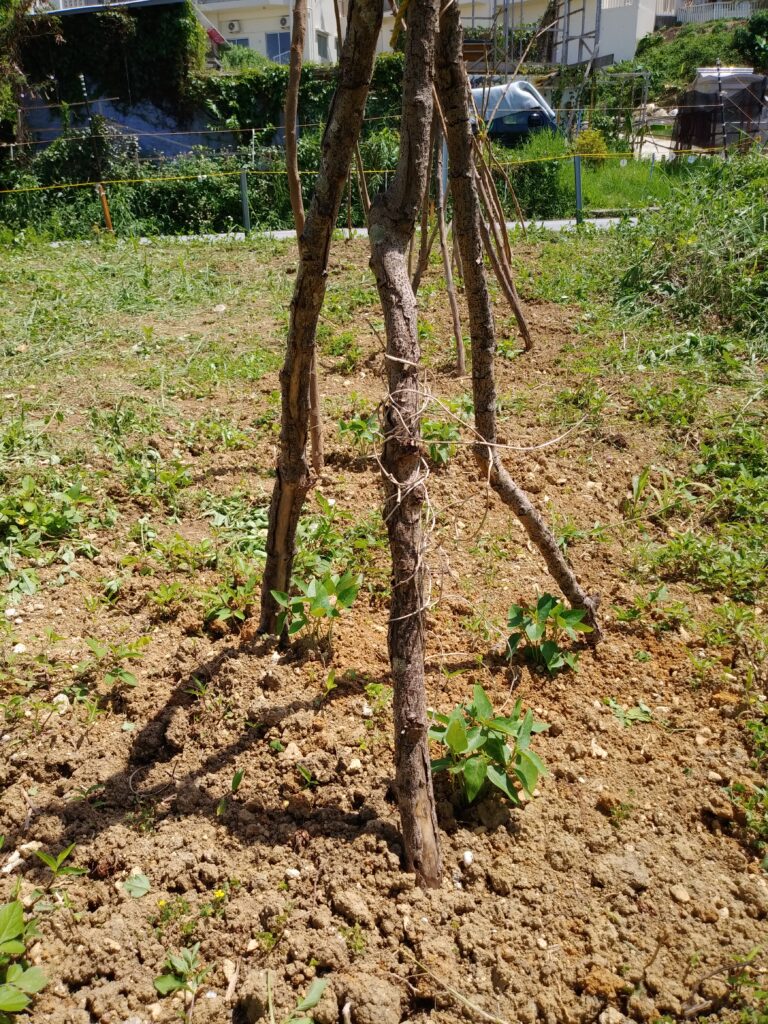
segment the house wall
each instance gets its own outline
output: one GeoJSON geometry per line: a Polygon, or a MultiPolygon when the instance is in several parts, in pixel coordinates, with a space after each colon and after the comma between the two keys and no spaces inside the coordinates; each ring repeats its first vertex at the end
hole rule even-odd
{"type": "MultiPolygon", "coordinates": [[[[226,40],[248,40],[243,44],[267,57],[267,33],[291,33],[292,11],[288,3],[255,4],[245,0],[213,0],[200,3],[200,9],[226,40]],[[239,21],[240,29],[235,32],[227,28],[230,21],[239,21]]],[[[314,0],[308,4],[307,19],[307,30],[304,56],[306,60],[320,62],[324,60],[318,48],[317,32],[328,35],[328,60],[335,61],[338,55],[336,25],[333,0],[314,0]]]]}
{"type": "Polygon", "coordinates": [[[654,29],[656,14],[656,0],[614,0],[603,0],[600,35],[599,52],[601,56],[612,55],[615,62],[631,59],[635,56],[638,41],[654,29]]]}

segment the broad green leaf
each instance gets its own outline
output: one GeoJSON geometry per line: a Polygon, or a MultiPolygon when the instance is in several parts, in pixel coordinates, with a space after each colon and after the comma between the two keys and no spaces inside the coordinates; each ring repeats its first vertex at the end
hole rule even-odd
{"type": "Polygon", "coordinates": [[[522,607],[518,605],[512,605],[509,611],[508,618],[508,628],[513,629],[517,629],[521,627],[524,620],[524,613],[522,607]]]}
{"type": "Polygon", "coordinates": [[[486,720],[493,716],[493,708],[489,699],[483,687],[476,683],[473,689],[473,701],[477,717],[486,720]]]}
{"type": "Polygon", "coordinates": [[[14,986],[6,984],[0,984],[0,1012],[12,1013],[19,1012],[29,1005],[30,1000],[26,994],[14,986]]]}
{"type": "Polygon", "coordinates": [[[290,600],[289,595],[275,590],[271,590],[271,594],[273,598],[281,607],[288,608],[290,605],[290,600]]]}
{"type": "Polygon", "coordinates": [[[487,738],[483,748],[484,752],[490,760],[500,766],[506,765],[510,757],[510,750],[506,743],[499,737],[491,734],[487,738]]]}
{"type": "Polygon", "coordinates": [[[26,969],[13,979],[13,984],[27,994],[33,994],[39,992],[44,988],[48,981],[41,968],[35,966],[26,969]]]}
{"type": "Polygon", "coordinates": [[[503,793],[504,793],[513,804],[519,805],[519,797],[511,779],[506,772],[500,771],[495,765],[488,765],[487,772],[488,781],[490,782],[503,793]]]}
{"type": "Polygon", "coordinates": [[[4,906],[0,907],[0,943],[5,943],[11,940],[16,939],[23,934],[24,929],[23,914],[23,908],[20,901],[14,901],[4,906]]]}
{"type": "Polygon", "coordinates": [[[473,802],[480,791],[485,781],[488,767],[487,763],[482,757],[477,756],[468,758],[464,763],[463,768],[464,787],[467,799],[469,803],[473,802]]]}
{"type": "Polygon", "coordinates": [[[0,945],[0,954],[5,953],[14,956],[22,955],[25,950],[25,943],[19,940],[10,940],[0,945]]]}
{"type": "Polygon", "coordinates": [[[529,746],[533,722],[533,715],[530,708],[526,713],[522,723],[520,729],[517,739],[517,745],[518,749],[525,750],[529,746]]]}
{"type": "Polygon", "coordinates": [[[549,774],[546,766],[539,756],[533,751],[529,749],[523,752],[520,752],[520,756],[528,760],[534,767],[541,776],[549,774]]]}
{"type": "Polygon", "coordinates": [[[130,876],[125,882],[123,887],[127,894],[134,898],[140,898],[146,895],[150,890],[150,882],[147,876],[142,873],[137,873],[130,876]]]}
{"type": "Polygon", "coordinates": [[[467,753],[479,749],[485,741],[485,737],[484,734],[485,730],[475,726],[471,728],[467,731],[467,746],[466,751],[467,753]]]}
{"type": "Polygon", "coordinates": [[[164,995],[178,990],[184,987],[184,982],[180,979],[173,975],[163,975],[154,979],[153,984],[157,991],[164,995]]]}
{"type": "Polygon", "coordinates": [[[538,772],[534,765],[522,754],[516,766],[515,772],[527,793],[531,796],[536,786],[538,779],[538,772]]]}
{"type": "Polygon", "coordinates": [[[516,652],[522,638],[522,633],[517,632],[510,635],[507,640],[506,649],[506,657],[511,658],[516,652]]]}
{"type": "Polygon", "coordinates": [[[461,753],[465,751],[467,747],[467,738],[466,727],[460,711],[452,715],[445,734],[445,742],[454,753],[461,753]]]}
{"type": "Polygon", "coordinates": [[[511,737],[517,737],[520,730],[520,722],[511,720],[510,718],[494,718],[489,722],[489,726],[495,731],[500,732],[511,737]]]}
{"type": "Polygon", "coordinates": [[[433,759],[431,762],[431,769],[434,774],[448,769],[454,764],[453,758],[447,757],[448,758],[433,759]]]}
{"type": "Polygon", "coordinates": [[[35,850],[37,851],[33,851],[38,858],[53,871],[55,872],[58,867],[57,859],[43,851],[35,850]]]}
{"type": "Polygon", "coordinates": [[[319,978],[313,981],[306,995],[296,1006],[296,1011],[306,1011],[315,1008],[318,1004],[326,988],[328,983],[327,979],[319,978]]]}
{"type": "Polygon", "coordinates": [[[543,636],[546,628],[546,622],[530,621],[525,624],[524,631],[529,640],[533,643],[537,643],[543,636]]]}

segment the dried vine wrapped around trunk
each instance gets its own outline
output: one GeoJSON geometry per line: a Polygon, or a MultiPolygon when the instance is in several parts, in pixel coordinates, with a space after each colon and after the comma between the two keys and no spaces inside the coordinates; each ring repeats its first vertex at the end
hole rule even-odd
{"type": "Polygon", "coordinates": [[[435,40],[438,16],[438,0],[410,0],[404,81],[399,161],[389,188],[373,200],[369,220],[371,259],[385,318],[388,394],[384,415],[384,443],[382,471],[385,496],[384,511],[392,558],[392,592],[388,640],[394,689],[395,785],[399,804],[407,869],[415,872],[419,885],[432,887],[441,884],[442,870],[428,746],[424,664],[425,567],[422,522],[426,469],[420,446],[421,381],[416,303],[408,273],[407,254],[424,194],[429,160],[435,40]]]}
{"type": "Polygon", "coordinates": [[[483,243],[468,103],[469,87],[462,57],[462,37],[459,10],[455,3],[447,3],[442,13],[437,48],[436,85],[446,124],[449,155],[449,176],[454,208],[453,228],[460,248],[470,323],[473,393],[476,431],[484,441],[474,446],[476,458],[494,490],[518,517],[544,559],[551,574],[571,604],[585,610],[587,620],[595,629],[590,639],[597,641],[600,635],[596,614],[598,600],[585,593],[565,559],[551,531],[522,489],[518,487],[504,466],[496,446],[495,330],[483,259],[483,243]]]}
{"type": "Polygon", "coordinates": [[[298,271],[292,300],[285,362],[281,372],[282,418],[278,463],[269,516],[266,565],[262,582],[260,632],[275,632],[278,607],[270,591],[289,591],[295,548],[296,529],[303,504],[313,480],[307,460],[307,443],[310,407],[310,374],[315,348],[315,333],[325,294],[330,246],[356,141],[359,137],[383,14],[381,0],[351,0],[347,32],[340,60],[337,85],[323,138],[321,163],[303,233],[298,271]]]}

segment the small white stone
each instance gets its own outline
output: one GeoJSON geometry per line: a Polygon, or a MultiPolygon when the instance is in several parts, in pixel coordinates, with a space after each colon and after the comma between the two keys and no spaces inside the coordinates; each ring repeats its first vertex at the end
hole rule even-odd
{"type": "Polygon", "coordinates": [[[358,758],[353,758],[349,763],[346,771],[350,774],[354,774],[359,773],[362,769],[362,761],[358,758]]]}
{"type": "Polygon", "coordinates": [[[591,753],[592,757],[603,759],[607,759],[609,753],[604,748],[600,746],[593,737],[590,744],[591,753]]]}
{"type": "Polygon", "coordinates": [[[246,948],[246,952],[250,953],[256,951],[259,947],[259,942],[255,938],[251,938],[248,942],[246,948]]]}
{"type": "Polygon", "coordinates": [[[365,701],[362,706],[362,714],[364,718],[372,718],[374,714],[373,708],[365,701]]]}
{"type": "Polygon", "coordinates": [[[221,303],[213,306],[213,311],[220,314],[225,312],[227,308],[225,304],[221,303]]]}
{"type": "Polygon", "coordinates": [[[676,884],[670,887],[670,894],[675,901],[679,903],[686,903],[690,901],[690,896],[686,888],[680,884],[676,884]]]}
{"type": "Polygon", "coordinates": [[[474,861],[474,853],[470,850],[465,850],[462,856],[462,861],[464,866],[467,867],[471,866],[474,861]]]}
{"type": "Polygon", "coordinates": [[[10,608],[6,608],[4,613],[7,618],[11,619],[15,618],[18,614],[17,610],[12,607],[8,607],[10,608]]]}
{"type": "Polygon", "coordinates": [[[301,878],[301,873],[299,869],[295,868],[287,868],[284,875],[286,881],[295,880],[301,878]]]}
{"type": "Polygon", "coordinates": [[[66,714],[70,709],[70,701],[68,695],[61,693],[53,697],[52,702],[56,707],[59,714],[62,715],[66,714]]]}
{"type": "Polygon", "coordinates": [[[547,940],[543,937],[539,937],[536,941],[537,947],[543,950],[548,949],[548,944],[547,940]]]}
{"type": "Polygon", "coordinates": [[[720,783],[723,781],[723,777],[715,771],[709,771],[707,777],[710,782],[716,783],[720,783]]]}
{"type": "Polygon", "coordinates": [[[20,655],[26,653],[27,649],[23,643],[17,643],[12,649],[13,654],[20,655]]]}

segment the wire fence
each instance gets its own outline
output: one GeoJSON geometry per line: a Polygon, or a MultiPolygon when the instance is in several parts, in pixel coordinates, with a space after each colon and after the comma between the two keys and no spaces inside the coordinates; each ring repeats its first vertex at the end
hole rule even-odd
{"type": "MultiPolygon", "coordinates": [[[[190,234],[239,230],[292,228],[293,221],[283,152],[277,148],[242,147],[222,153],[196,150],[143,168],[136,157],[103,166],[88,149],[104,139],[106,150],[114,135],[79,135],[81,166],[77,174],[55,175],[56,165],[46,171],[55,180],[41,181],[28,171],[29,160],[0,187],[0,238],[29,229],[58,238],[83,237],[103,228],[125,235],[190,234]]],[[[672,139],[644,121],[639,132],[605,152],[580,147],[581,134],[571,144],[563,137],[534,138],[520,150],[493,147],[490,163],[505,213],[513,221],[519,206],[525,218],[538,220],[603,214],[636,213],[663,203],[680,183],[708,168],[723,152],[722,148],[675,150],[672,139]]],[[[389,131],[384,147],[375,141],[363,155],[365,168],[367,191],[372,194],[388,186],[397,158],[397,134],[389,131]]],[[[366,223],[359,185],[353,168],[339,218],[339,227],[362,227],[366,223]]],[[[319,139],[299,173],[308,203],[320,158],[319,139]]],[[[371,119],[380,125],[393,121],[388,117],[371,119]]]]}

